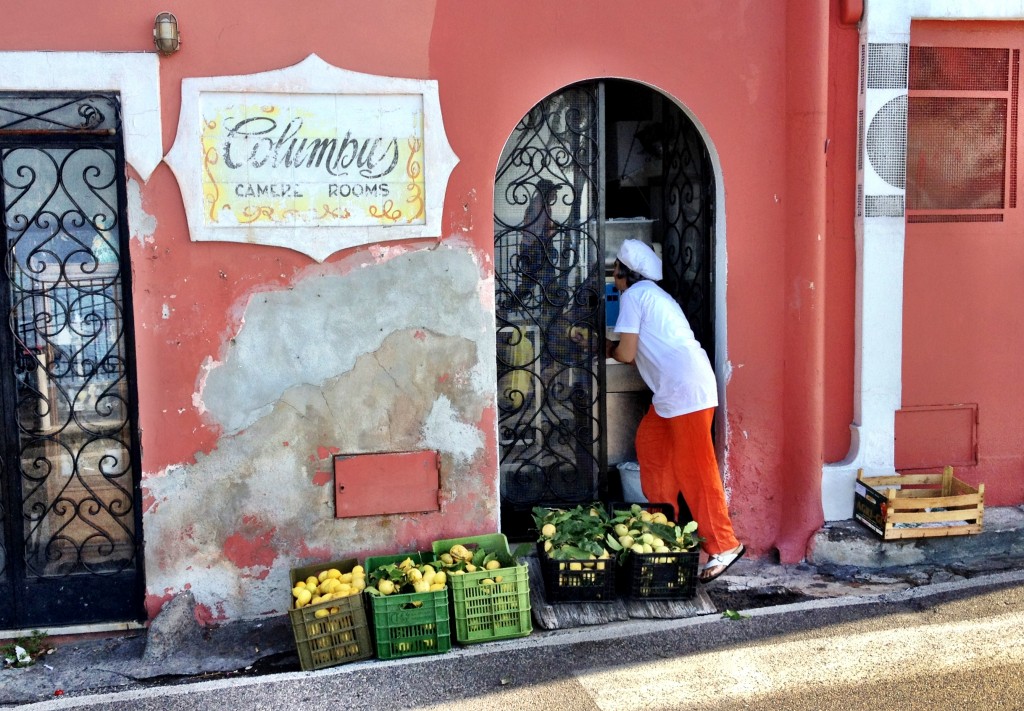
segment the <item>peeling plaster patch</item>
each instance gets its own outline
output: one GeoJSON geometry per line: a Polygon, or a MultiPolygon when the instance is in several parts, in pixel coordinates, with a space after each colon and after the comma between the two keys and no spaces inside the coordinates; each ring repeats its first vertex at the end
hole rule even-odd
{"type": "MultiPolygon", "coordinates": [[[[439,376],[495,367],[480,365],[478,344],[464,337],[438,335],[430,322],[419,325],[426,338],[414,339],[415,328],[389,335],[375,352],[357,357],[352,370],[327,380],[320,386],[298,385],[287,390],[266,415],[238,434],[220,437],[216,449],[192,463],[168,468],[165,474],[145,481],[159,507],[143,519],[147,539],[146,578],[149,592],[179,591],[190,584],[197,601],[225,619],[250,619],[281,608],[291,567],[408,545],[441,537],[442,525],[452,530],[470,508],[496,507],[496,481],[458,459],[479,449],[485,433],[465,423],[478,421],[493,403],[493,374],[489,390],[483,394],[470,387],[473,378],[439,376]],[[344,452],[409,451],[422,447],[425,422],[441,453],[447,508],[431,519],[418,518],[416,530],[392,525],[394,517],[334,518],[333,488],[311,482],[321,453],[344,452]]],[[[489,521],[497,525],[497,512],[491,512],[489,521]]]]}
{"type": "Polygon", "coordinates": [[[129,225],[134,237],[143,245],[154,240],[154,236],[157,226],[156,217],[144,211],[141,188],[136,180],[130,178],[127,182],[126,196],[129,225]]]}
{"type": "MultiPolygon", "coordinates": [[[[230,433],[239,431],[266,414],[287,389],[302,384],[316,385],[352,369],[358,356],[377,350],[388,335],[399,330],[428,327],[431,332],[462,337],[477,343],[481,361],[494,359],[484,354],[493,353],[493,314],[475,299],[480,281],[479,269],[470,251],[439,249],[411,253],[340,276],[333,275],[307,279],[284,291],[266,292],[251,297],[245,309],[245,326],[227,347],[222,363],[210,365],[200,397],[193,399],[230,433]]],[[[485,383],[487,392],[493,391],[494,377],[485,383]]]]}
{"type": "Polygon", "coordinates": [[[435,403],[423,428],[423,447],[451,455],[457,462],[467,463],[483,447],[482,434],[478,428],[461,421],[448,398],[441,396],[435,403]]]}

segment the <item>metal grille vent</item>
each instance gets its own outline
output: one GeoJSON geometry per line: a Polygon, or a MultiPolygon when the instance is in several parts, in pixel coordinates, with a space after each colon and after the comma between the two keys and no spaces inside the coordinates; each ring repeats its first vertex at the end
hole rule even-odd
{"type": "Polygon", "coordinates": [[[858,184],[857,188],[856,203],[856,217],[863,217],[864,215],[863,202],[864,204],[864,189],[863,184],[858,184]]]}
{"type": "Polygon", "coordinates": [[[870,43],[868,47],[867,76],[867,89],[903,89],[907,87],[908,49],[906,44],[890,44],[870,43]]]}
{"type": "Polygon", "coordinates": [[[907,117],[907,97],[901,95],[884,104],[871,120],[866,137],[866,151],[871,164],[878,176],[895,188],[903,189],[906,183],[907,117]]]}
{"type": "Polygon", "coordinates": [[[864,166],[863,162],[864,142],[864,124],[865,114],[863,109],[858,111],[857,128],[857,170],[862,171],[864,166]]]}
{"type": "Polygon", "coordinates": [[[859,94],[864,95],[866,88],[866,68],[867,46],[865,42],[860,45],[859,68],[859,94]]]}
{"type": "Polygon", "coordinates": [[[909,88],[916,91],[1005,91],[1008,87],[1010,50],[1004,48],[956,47],[915,47],[910,47],[909,88]]]}
{"type": "Polygon", "coordinates": [[[901,217],[904,213],[904,198],[900,195],[885,195],[881,196],[865,196],[865,217],[901,217]]]}

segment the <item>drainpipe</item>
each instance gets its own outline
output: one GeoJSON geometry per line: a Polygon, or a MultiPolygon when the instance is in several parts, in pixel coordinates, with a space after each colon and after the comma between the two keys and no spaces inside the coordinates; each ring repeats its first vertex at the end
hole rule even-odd
{"type": "Polygon", "coordinates": [[[786,2],[787,83],[786,92],[786,155],[787,235],[785,245],[785,324],[783,392],[783,475],[779,480],[785,491],[775,492],[780,502],[777,547],[782,562],[800,562],[805,556],[807,542],[824,521],[821,502],[821,475],[823,459],[824,342],[827,112],[828,102],[828,58],[831,2],[786,2]]]}

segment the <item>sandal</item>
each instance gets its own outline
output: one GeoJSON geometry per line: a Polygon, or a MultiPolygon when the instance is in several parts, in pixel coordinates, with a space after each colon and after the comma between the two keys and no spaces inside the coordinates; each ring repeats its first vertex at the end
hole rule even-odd
{"type": "Polygon", "coordinates": [[[708,561],[702,568],[702,573],[699,578],[700,583],[709,583],[723,574],[738,560],[745,554],[745,546],[741,543],[738,548],[733,550],[711,555],[708,561]],[[721,568],[716,572],[709,575],[703,575],[714,568],[721,568]]]}

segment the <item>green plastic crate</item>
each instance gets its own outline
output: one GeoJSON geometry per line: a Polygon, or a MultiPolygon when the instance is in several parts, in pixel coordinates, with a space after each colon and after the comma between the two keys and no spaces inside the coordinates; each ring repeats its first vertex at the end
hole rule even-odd
{"type": "MultiPolygon", "coordinates": [[[[443,590],[421,593],[396,594],[385,596],[368,589],[366,593],[370,599],[377,656],[383,660],[448,652],[451,648],[451,636],[448,591],[447,587],[443,590]]],[[[381,566],[399,563],[410,557],[417,565],[429,561],[433,556],[416,553],[397,554],[399,555],[371,557],[366,560],[367,575],[381,566]]]]}
{"type": "MultiPolygon", "coordinates": [[[[289,615],[302,670],[309,671],[359,660],[371,658],[374,652],[362,594],[358,594],[296,609],[290,606],[289,615]],[[317,617],[317,613],[322,610],[326,611],[325,616],[317,617]]],[[[335,567],[343,573],[351,572],[358,562],[355,558],[295,568],[290,571],[291,588],[299,581],[335,567]]]]}
{"type": "Polygon", "coordinates": [[[436,557],[458,543],[470,548],[475,546],[497,554],[503,568],[449,576],[456,641],[464,644],[527,636],[532,632],[532,617],[527,566],[516,564],[510,554],[506,537],[499,533],[435,541],[431,547],[436,557]],[[483,580],[501,578],[501,582],[484,585],[483,580]]]}

